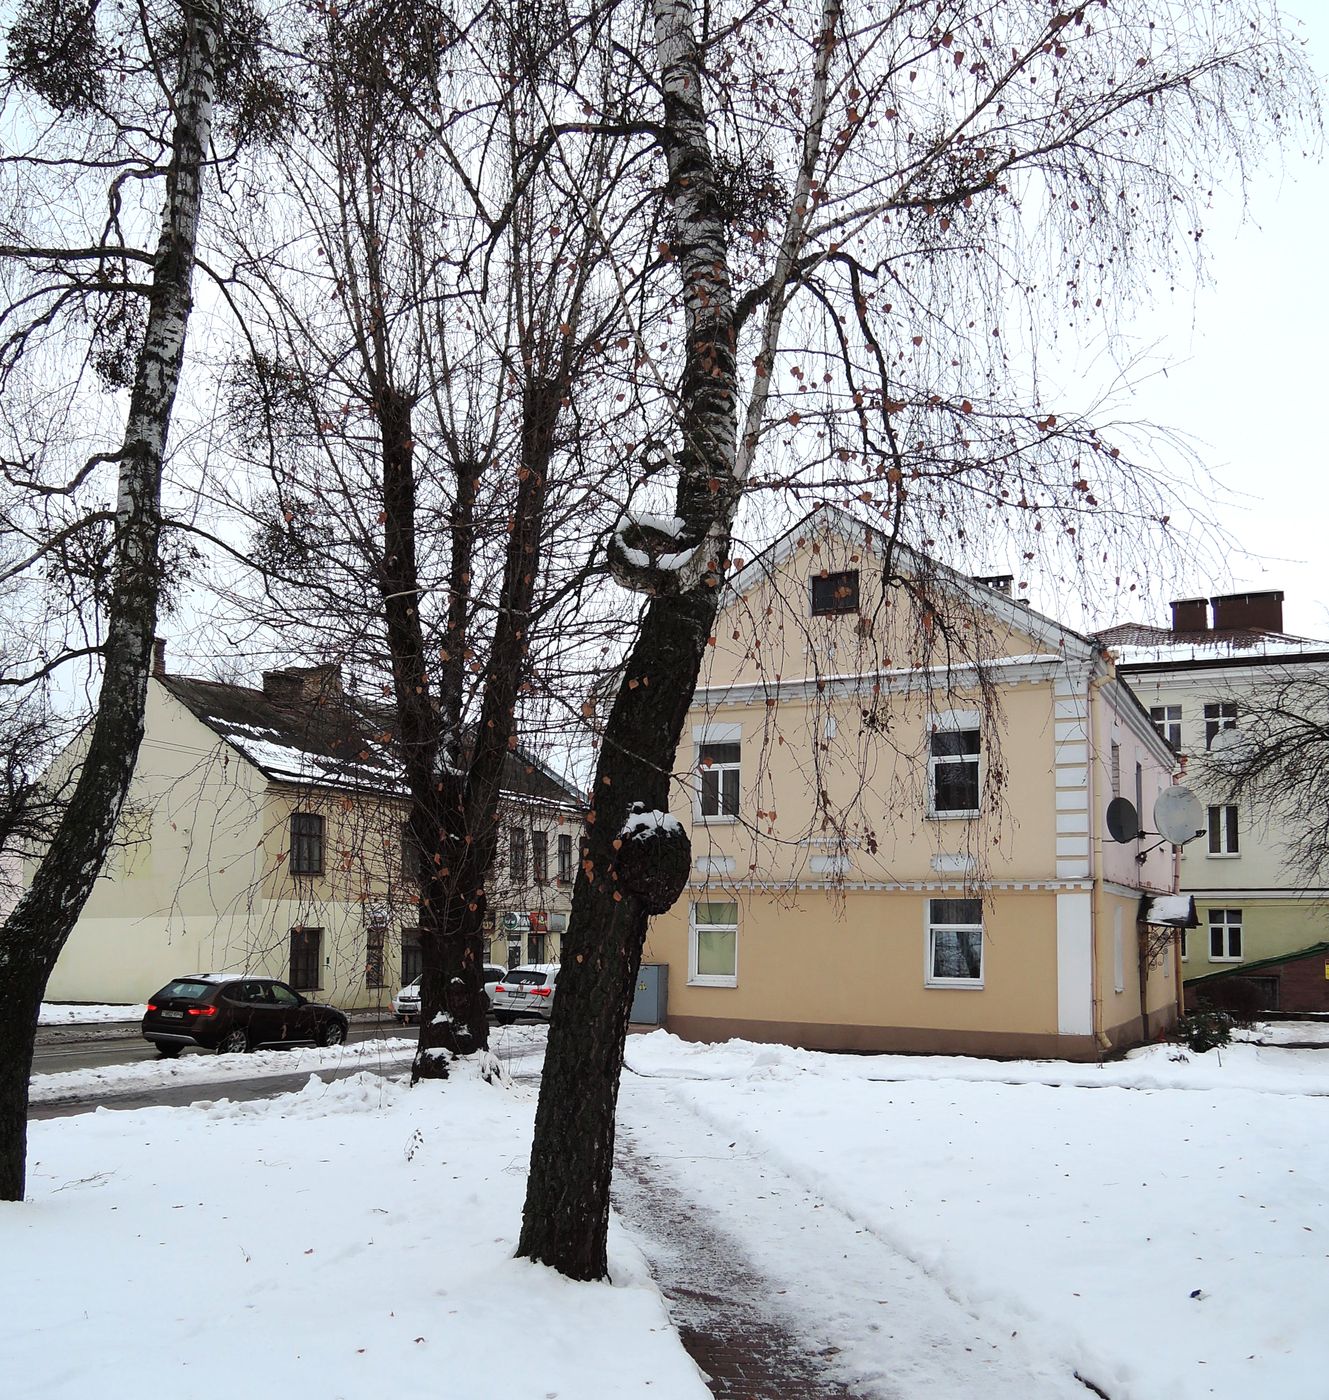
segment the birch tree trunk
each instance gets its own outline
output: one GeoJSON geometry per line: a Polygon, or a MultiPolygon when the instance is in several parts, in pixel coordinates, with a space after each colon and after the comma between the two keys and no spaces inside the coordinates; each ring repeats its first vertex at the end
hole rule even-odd
{"type": "Polygon", "coordinates": [[[638,866],[623,863],[623,825],[636,806],[665,813],[681,733],[718,611],[735,513],[755,453],[766,406],[768,382],[808,215],[812,179],[821,155],[827,76],[839,13],[839,0],[826,0],[813,52],[812,98],[793,195],[768,291],[756,371],[739,437],[739,376],[728,240],[709,135],[693,7],[689,0],[654,0],[653,15],[671,206],[671,250],[681,273],[685,314],[685,359],[679,394],[681,444],[676,514],[684,523],[674,551],[693,549],[691,561],[678,571],[645,571],[624,552],[622,530],[610,545],[610,564],[621,580],[652,593],[608,720],[583,843],[545,1062],[518,1253],[585,1281],[605,1277],[615,1112],[629,1017],[649,916],[671,905],[684,889],[691,852],[662,849],[648,860],[654,887],[642,890],[638,866]]]}
{"type": "Polygon", "coordinates": [[[138,359],[119,463],[114,565],[98,712],[73,793],[31,885],[0,930],[0,1200],[22,1200],[25,1188],[28,1087],[40,1004],[49,975],[94,886],[111,842],[134,770],[140,744],[161,580],[159,550],[162,462],[184,357],[201,201],[201,173],[209,140],[214,96],[218,17],[210,0],[185,5],[185,36],[173,106],[175,114],[161,231],[153,262],[146,328],[138,359]]]}

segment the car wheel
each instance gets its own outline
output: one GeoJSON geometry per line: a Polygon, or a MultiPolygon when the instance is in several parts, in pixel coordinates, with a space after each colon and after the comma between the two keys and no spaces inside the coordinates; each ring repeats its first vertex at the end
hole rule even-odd
{"type": "Polygon", "coordinates": [[[516,1019],[512,1013],[499,1011],[494,1013],[496,1022],[502,1025],[509,1025],[516,1019]]]}
{"type": "Polygon", "coordinates": [[[183,1046],[178,1044],[158,1043],[156,1047],[159,1057],[163,1058],[172,1059],[178,1057],[183,1050],[183,1046]]]}
{"type": "Polygon", "coordinates": [[[334,1020],[328,1022],[322,1027],[319,1038],[320,1045],[326,1047],[334,1047],[345,1043],[347,1036],[347,1026],[340,1021],[334,1020]]]}
{"type": "Polygon", "coordinates": [[[218,1044],[215,1053],[220,1054],[246,1053],[250,1048],[248,1034],[243,1028],[237,1027],[228,1033],[218,1044]]]}

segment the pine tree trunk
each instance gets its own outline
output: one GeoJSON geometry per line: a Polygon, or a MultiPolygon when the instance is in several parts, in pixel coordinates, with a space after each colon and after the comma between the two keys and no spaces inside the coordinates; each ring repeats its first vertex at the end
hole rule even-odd
{"type": "Polygon", "coordinates": [[[136,762],[141,737],[160,587],[159,537],[162,461],[184,357],[201,197],[201,170],[209,139],[214,91],[218,16],[209,4],[186,6],[186,37],[176,98],[171,162],[166,178],[163,226],[155,255],[147,324],[136,370],[120,464],[114,568],[98,713],[73,794],[28,890],[0,930],[0,1200],[22,1200],[25,1188],[28,1088],[41,998],[53,967],[90,894],[111,843],[136,762]]]}

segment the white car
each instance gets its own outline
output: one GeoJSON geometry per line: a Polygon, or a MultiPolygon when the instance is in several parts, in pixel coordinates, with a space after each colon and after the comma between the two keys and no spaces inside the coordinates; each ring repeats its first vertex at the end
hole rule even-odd
{"type": "Polygon", "coordinates": [[[532,964],[509,969],[491,994],[492,1011],[495,1018],[501,1024],[511,1023],[517,1016],[533,1016],[548,1021],[552,1013],[559,964],[532,964]]]}
{"type": "MultiPolygon", "coordinates": [[[[401,1024],[408,1024],[418,1019],[420,1014],[420,978],[400,989],[394,998],[392,1003],[394,1015],[401,1024]]],[[[484,983],[483,988],[488,1004],[492,1004],[495,988],[506,973],[506,969],[498,965],[484,964],[482,972],[484,983]]]]}

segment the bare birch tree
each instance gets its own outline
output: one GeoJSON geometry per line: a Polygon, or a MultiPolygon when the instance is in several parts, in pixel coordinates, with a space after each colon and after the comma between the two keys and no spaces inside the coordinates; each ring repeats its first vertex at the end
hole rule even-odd
{"type": "MultiPolygon", "coordinates": [[[[45,441],[12,440],[3,466],[11,500],[10,522],[32,545],[10,563],[9,578],[28,574],[82,532],[94,532],[112,561],[96,593],[106,631],[84,648],[101,666],[97,710],[74,788],[26,893],[0,929],[0,1199],[22,1199],[25,1183],[28,1084],[41,995],[59,952],[79,916],[111,842],[137,757],[161,583],[160,544],[163,459],[184,358],[206,154],[211,130],[218,41],[218,14],[205,3],[189,3],[173,14],[175,29],[139,12],[115,29],[90,10],[33,0],[9,29],[8,130],[27,142],[5,157],[10,197],[0,255],[7,260],[8,303],[0,313],[0,372],[9,390],[82,353],[97,361],[104,379],[129,389],[121,443],[71,463],[60,423],[45,441]],[[104,190],[101,218],[94,216],[84,244],[68,238],[70,221],[45,181],[61,177],[75,190],[94,177],[104,190]],[[152,249],[137,248],[126,200],[140,183],[162,181],[159,237],[152,249]],[[116,473],[115,503],[90,512],[80,506],[84,486],[105,466],[116,473]],[[37,534],[44,506],[55,501],[71,507],[66,530],[37,534]],[[92,346],[80,350],[70,327],[85,319],[94,327],[92,346]]],[[[30,658],[3,679],[10,687],[37,680],[68,653],[53,659],[30,658]]]]}
{"type": "Polygon", "coordinates": [[[1148,465],[1083,415],[1044,403],[1037,357],[1060,329],[1112,324],[1155,274],[1178,275],[1199,244],[1208,192],[1224,171],[1242,171],[1314,110],[1313,84],[1271,6],[1200,2],[1161,14],[1144,0],[1057,8],[1012,0],[982,6],[914,0],[855,13],[827,4],[734,10],[654,0],[654,48],[639,55],[654,90],[656,137],[669,206],[665,272],[675,279],[683,326],[671,343],[679,378],[675,409],[657,431],[672,444],[672,500],[653,516],[625,516],[608,553],[619,580],[648,596],[603,736],[544,1073],[519,1252],[579,1279],[603,1277],[615,1106],[629,1008],[649,916],[671,906],[685,884],[691,857],[682,832],[632,817],[666,812],[681,728],[733,559],[733,527],[743,493],[756,489],[851,501],[889,532],[926,551],[1009,530],[1028,561],[1043,555],[1081,572],[1126,536],[1167,527],[1166,492],[1148,465]]]}

